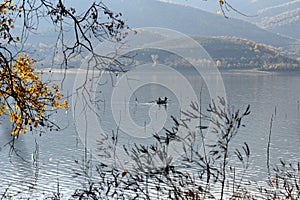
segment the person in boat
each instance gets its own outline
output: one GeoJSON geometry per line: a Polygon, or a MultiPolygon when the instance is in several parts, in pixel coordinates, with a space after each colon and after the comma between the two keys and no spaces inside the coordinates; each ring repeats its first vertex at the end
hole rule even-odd
{"type": "Polygon", "coordinates": [[[163,100],[159,97],[157,101],[157,104],[162,105],[162,104],[164,105],[168,104],[167,103],[168,98],[167,97],[163,98],[165,99],[163,100]]]}

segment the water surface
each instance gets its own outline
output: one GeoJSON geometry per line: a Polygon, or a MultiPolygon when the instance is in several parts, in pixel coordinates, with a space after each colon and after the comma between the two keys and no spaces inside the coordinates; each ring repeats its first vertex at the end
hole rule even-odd
{"type": "MultiPolygon", "coordinates": [[[[249,103],[251,107],[251,115],[245,118],[246,127],[241,129],[238,135],[233,142],[233,148],[240,146],[244,141],[248,143],[251,149],[251,165],[246,177],[252,180],[264,180],[266,176],[266,155],[271,116],[273,115],[273,122],[271,142],[271,166],[275,165],[281,158],[293,162],[300,161],[300,113],[299,109],[300,91],[300,76],[292,74],[262,73],[256,72],[222,72],[222,77],[225,85],[228,102],[236,108],[245,108],[249,103]]],[[[89,159],[74,126],[72,112],[59,111],[53,119],[63,128],[60,132],[46,132],[40,136],[36,133],[29,133],[22,135],[16,140],[14,146],[17,153],[11,153],[8,143],[11,139],[9,132],[10,127],[7,119],[3,119],[0,135],[0,168],[0,195],[8,188],[9,194],[15,195],[19,192],[21,197],[47,197],[59,188],[66,198],[72,194],[76,188],[82,187],[83,178],[75,178],[75,173],[81,170],[81,161],[89,159]]],[[[129,109],[132,119],[140,126],[146,126],[150,121],[148,111],[158,97],[168,96],[170,100],[168,106],[155,106],[158,114],[164,111],[168,112],[165,127],[169,128],[173,123],[170,116],[181,117],[179,102],[186,97],[174,94],[168,88],[158,85],[149,84],[139,88],[129,100],[129,109]]],[[[113,87],[108,81],[112,79],[110,75],[101,80],[107,80],[107,84],[97,87],[97,91],[101,91],[99,97],[98,109],[100,117],[98,121],[109,136],[118,126],[118,121],[113,119],[110,107],[110,98],[113,87]]],[[[192,85],[197,95],[201,94],[202,106],[206,108],[210,100],[207,89],[203,80],[192,73],[187,73],[186,76],[192,85]]],[[[143,143],[147,144],[152,142],[151,138],[142,139],[133,137],[121,131],[119,135],[121,144],[143,143]]],[[[62,86],[65,93],[71,94],[75,74],[69,73],[62,86]]],[[[165,79],[175,85],[177,77],[162,73],[165,79]]],[[[60,80],[62,75],[56,74],[53,79],[60,80]]],[[[154,80],[156,76],[150,73],[143,76],[151,76],[154,80]]],[[[125,105],[126,100],[120,99],[119,103],[125,105]]],[[[96,164],[97,160],[93,159],[91,164],[96,164]]]]}

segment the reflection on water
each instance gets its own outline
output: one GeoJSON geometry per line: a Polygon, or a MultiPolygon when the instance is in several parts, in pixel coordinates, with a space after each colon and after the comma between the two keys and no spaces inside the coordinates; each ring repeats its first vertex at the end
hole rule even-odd
{"type": "MultiPolygon", "coordinates": [[[[271,166],[275,165],[280,158],[292,161],[299,161],[300,155],[300,113],[299,109],[300,91],[299,85],[300,76],[289,74],[284,75],[260,73],[241,73],[223,72],[222,76],[226,89],[228,102],[238,108],[251,104],[251,115],[244,119],[247,128],[243,128],[235,139],[233,148],[240,146],[245,140],[249,145],[252,152],[250,170],[247,175],[250,180],[263,180],[266,176],[266,152],[271,115],[274,115],[271,143],[271,166]]],[[[29,134],[20,136],[15,142],[15,150],[18,154],[10,154],[10,150],[8,143],[11,139],[8,134],[10,127],[8,122],[3,119],[0,134],[1,149],[0,154],[0,180],[1,184],[0,193],[1,195],[7,187],[11,191],[22,192],[23,196],[33,197],[46,196],[55,192],[59,184],[60,191],[66,196],[71,195],[74,190],[81,187],[81,181],[73,177],[80,166],[74,161],[84,159],[86,154],[83,146],[78,138],[73,124],[72,113],[67,114],[63,112],[55,115],[54,120],[60,124],[63,129],[59,132],[52,132],[46,133],[41,136],[37,134],[29,134]]],[[[150,121],[148,111],[158,97],[163,97],[167,96],[170,100],[167,107],[157,106],[157,114],[163,111],[167,113],[166,127],[170,127],[172,122],[170,115],[180,118],[179,100],[168,88],[158,85],[147,85],[136,90],[130,99],[129,108],[132,119],[140,126],[146,126],[150,121]]],[[[100,114],[99,122],[108,134],[118,127],[118,121],[114,120],[109,106],[112,87],[110,83],[97,89],[101,92],[98,110],[100,114]]],[[[151,143],[151,139],[138,139],[120,132],[120,141],[124,144],[135,143],[151,143]]],[[[200,95],[201,87],[204,83],[199,77],[190,73],[186,75],[198,95],[200,95]]],[[[63,89],[71,94],[74,75],[68,75],[63,89]]],[[[205,85],[201,93],[203,107],[209,104],[210,99],[205,85]]],[[[176,77],[169,77],[165,73],[163,77],[176,85],[176,77]]],[[[122,104],[125,100],[121,99],[119,103],[122,104]]]]}

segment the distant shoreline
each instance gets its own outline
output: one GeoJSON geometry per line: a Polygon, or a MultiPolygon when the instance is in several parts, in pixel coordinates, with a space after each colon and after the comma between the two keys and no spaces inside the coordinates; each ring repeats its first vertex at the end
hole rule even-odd
{"type": "Polygon", "coordinates": [[[222,73],[226,72],[237,73],[249,73],[266,74],[295,74],[300,75],[300,69],[294,70],[266,70],[255,68],[251,69],[220,69],[218,70],[222,73]]]}
{"type": "MultiPolygon", "coordinates": [[[[220,73],[239,73],[243,74],[243,73],[270,74],[288,74],[288,75],[292,74],[296,75],[300,75],[300,70],[265,70],[256,68],[250,69],[243,69],[241,68],[237,69],[219,68],[220,73]]],[[[85,73],[87,72],[86,69],[76,68],[63,69],[55,68],[47,68],[43,69],[40,69],[36,71],[44,71],[44,73],[50,72],[51,73],[66,73],[70,74],[85,73]]],[[[112,70],[112,73],[124,73],[122,72],[113,72],[112,70]]],[[[91,72],[95,71],[97,70],[88,70],[91,72]]],[[[183,70],[187,70],[189,69],[185,69],[183,70]]],[[[101,70],[102,72],[105,70],[101,70]]]]}

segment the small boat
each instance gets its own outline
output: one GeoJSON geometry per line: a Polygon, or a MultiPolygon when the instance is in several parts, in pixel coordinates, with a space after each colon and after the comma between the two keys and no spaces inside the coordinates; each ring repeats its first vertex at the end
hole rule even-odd
{"type": "Polygon", "coordinates": [[[168,98],[166,97],[163,99],[161,99],[160,96],[156,102],[158,105],[166,105],[167,103],[168,98]]]}

